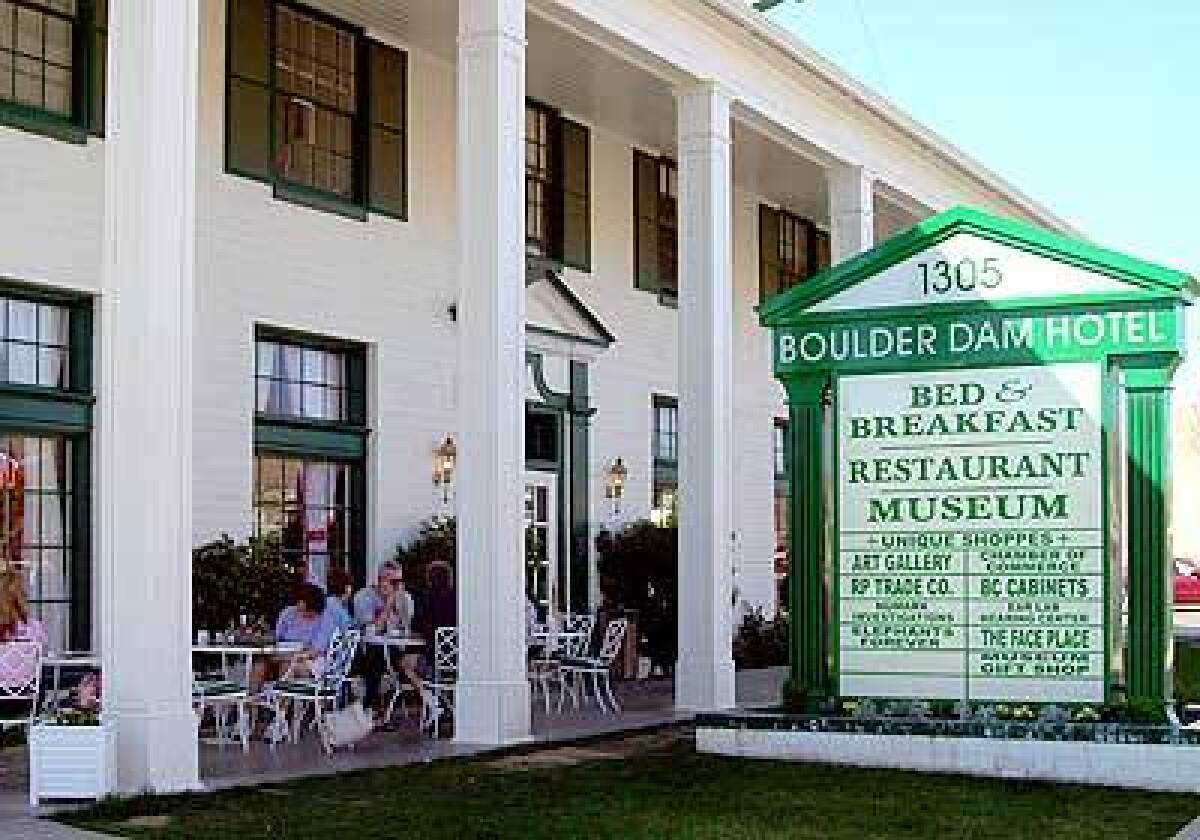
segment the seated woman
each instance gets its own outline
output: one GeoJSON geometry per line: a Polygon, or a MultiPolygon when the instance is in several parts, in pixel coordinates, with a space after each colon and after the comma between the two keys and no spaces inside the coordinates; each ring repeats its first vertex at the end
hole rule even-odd
{"type": "Polygon", "coordinates": [[[293,603],[283,609],[277,619],[275,631],[276,642],[300,645],[296,653],[256,660],[250,681],[251,689],[257,692],[267,680],[276,678],[285,671],[290,671],[293,676],[310,676],[318,673],[333,633],[341,628],[337,608],[327,608],[327,598],[323,590],[315,584],[305,583],[298,587],[293,603]]]}
{"type": "Polygon", "coordinates": [[[30,716],[34,701],[8,697],[29,683],[36,675],[36,669],[40,667],[40,657],[45,654],[48,643],[47,633],[41,621],[30,616],[23,575],[16,568],[8,567],[0,571],[0,650],[4,645],[16,642],[32,642],[38,646],[39,654],[37,659],[0,656],[0,720],[18,721],[30,716]]]}

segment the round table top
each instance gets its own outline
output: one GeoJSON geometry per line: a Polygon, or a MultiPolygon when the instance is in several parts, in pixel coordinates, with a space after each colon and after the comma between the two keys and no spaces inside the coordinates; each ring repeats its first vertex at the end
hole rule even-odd
{"type": "Polygon", "coordinates": [[[192,649],[193,654],[235,654],[239,655],[296,653],[302,651],[304,646],[299,643],[242,644],[232,643],[193,644],[192,649]]]}

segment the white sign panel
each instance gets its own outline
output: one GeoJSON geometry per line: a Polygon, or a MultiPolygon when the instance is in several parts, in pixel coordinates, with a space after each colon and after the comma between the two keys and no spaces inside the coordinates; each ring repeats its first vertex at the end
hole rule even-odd
{"type": "Polygon", "coordinates": [[[956,234],[938,245],[913,256],[813,306],[811,312],[851,311],[971,301],[986,302],[998,300],[1088,294],[1118,294],[1129,291],[1129,285],[1110,277],[970,234],[956,234]]]}
{"type": "Polygon", "coordinates": [[[838,589],[840,694],[847,696],[1014,701],[1104,702],[1105,568],[1102,500],[1101,365],[1072,364],[841,377],[838,382],[838,589]]]}

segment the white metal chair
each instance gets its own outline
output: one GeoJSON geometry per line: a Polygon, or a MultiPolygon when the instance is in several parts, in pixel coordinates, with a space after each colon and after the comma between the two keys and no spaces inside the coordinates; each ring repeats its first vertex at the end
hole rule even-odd
{"type": "Polygon", "coordinates": [[[13,708],[28,702],[28,712],[23,714],[19,712],[10,714],[6,711],[0,711],[0,730],[23,727],[28,731],[36,716],[41,684],[42,650],[40,643],[30,641],[14,641],[0,644],[0,706],[13,708]]]}
{"type": "Polygon", "coordinates": [[[555,683],[562,684],[560,671],[563,659],[583,657],[587,655],[595,622],[595,615],[580,613],[564,615],[562,624],[563,636],[559,637],[549,634],[546,645],[541,652],[530,659],[528,674],[532,697],[536,703],[538,692],[542,696],[546,713],[550,714],[551,696],[551,685],[555,683]]]}
{"type": "Polygon", "coordinates": [[[231,711],[236,712],[236,732],[243,751],[248,753],[249,747],[250,721],[249,714],[250,697],[246,688],[241,684],[223,679],[197,679],[193,681],[192,696],[193,708],[201,722],[207,712],[212,712],[217,737],[221,745],[230,740],[226,714],[231,711]]]}
{"type": "Polygon", "coordinates": [[[454,697],[458,673],[459,642],[457,627],[440,627],[435,630],[433,653],[432,679],[422,683],[422,710],[421,729],[428,729],[434,737],[438,736],[440,719],[444,712],[454,713],[454,697]]]}
{"type": "Polygon", "coordinates": [[[359,630],[347,630],[335,632],[330,641],[321,673],[311,677],[297,677],[287,674],[273,685],[269,691],[275,714],[276,740],[280,739],[282,722],[285,718],[285,702],[292,710],[290,730],[291,742],[297,743],[305,714],[305,704],[311,705],[314,727],[320,721],[322,712],[336,708],[343,688],[349,679],[349,672],[360,638],[359,630]]]}
{"type": "Polygon", "coordinates": [[[569,689],[575,709],[580,708],[580,690],[587,692],[589,682],[598,707],[604,713],[621,711],[611,686],[611,668],[622,646],[628,623],[627,619],[619,618],[610,621],[606,627],[600,650],[596,656],[564,657],[560,665],[560,691],[558,711],[561,712],[566,694],[569,689]]]}

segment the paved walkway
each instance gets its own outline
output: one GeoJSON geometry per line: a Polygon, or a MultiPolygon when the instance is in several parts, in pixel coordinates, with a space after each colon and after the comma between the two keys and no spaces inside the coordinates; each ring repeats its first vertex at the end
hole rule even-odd
{"type": "MultiPolygon", "coordinates": [[[[273,750],[257,742],[246,755],[237,747],[201,747],[201,777],[208,790],[286,781],[297,778],[421,762],[443,758],[484,753],[491,748],[456,743],[448,739],[433,741],[417,732],[414,726],[392,733],[376,733],[357,745],[355,751],[341,751],[327,758],[311,735],[296,745],[284,744],[273,750]]],[[[671,681],[663,679],[617,684],[617,692],[623,707],[620,715],[606,716],[593,709],[546,715],[542,706],[534,705],[533,740],[542,743],[567,742],[617,732],[657,726],[691,718],[674,711],[671,681]]],[[[0,838],[40,840],[85,840],[102,836],[30,817],[27,801],[27,760],[24,750],[0,751],[0,838]]],[[[761,707],[778,702],[785,669],[758,670],[738,674],[738,703],[743,707],[761,707]]]]}

